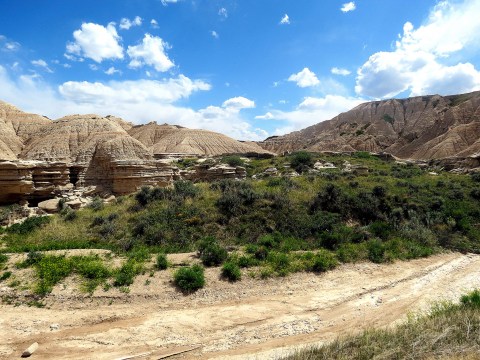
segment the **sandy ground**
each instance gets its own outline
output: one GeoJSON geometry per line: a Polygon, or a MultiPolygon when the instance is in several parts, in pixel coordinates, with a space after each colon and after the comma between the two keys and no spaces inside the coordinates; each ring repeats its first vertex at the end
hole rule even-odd
{"type": "MultiPolygon", "coordinates": [[[[370,326],[387,326],[406,319],[409,313],[425,310],[436,300],[457,300],[461,294],[480,286],[480,256],[448,253],[429,258],[386,265],[367,263],[344,265],[326,274],[318,275],[304,273],[292,275],[286,278],[262,280],[250,278],[246,271],[241,282],[233,284],[219,279],[219,269],[207,269],[207,287],[187,297],[181,294],[171,284],[172,270],[158,272],[152,277],[147,274],[139,276],[127,295],[113,288],[106,292],[99,288],[92,296],[82,295],[74,278],[57,285],[54,291],[45,301],[46,308],[6,305],[0,305],[0,358],[19,358],[23,350],[36,341],[41,346],[31,359],[123,359],[130,355],[145,354],[141,359],[160,359],[181,351],[186,351],[173,357],[180,359],[277,359],[303,346],[327,342],[342,334],[358,331],[370,326]]],[[[11,289],[0,286],[0,296],[11,294],[11,289]]]]}

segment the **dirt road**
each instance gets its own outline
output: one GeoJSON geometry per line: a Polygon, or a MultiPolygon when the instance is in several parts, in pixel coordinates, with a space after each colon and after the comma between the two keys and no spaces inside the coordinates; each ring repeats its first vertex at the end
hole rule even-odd
{"type": "MultiPolygon", "coordinates": [[[[296,274],[285,278],[264,280],[252,279],[245,273],[242,282],[231,284],[218,278],[219,269],[208,269],[207,274],[207,287],[192,295],[185,296],[177,292],[170,283],[171,275],[169,271],[158,273],[152,279],[148,274],[138,278],[128,294],[111,290],[104,292],[100,288],[92,297],[79,295],[73,278],[59,285],[46,301],[47,308],[5,305],[0,305],[0,358],[18,358],[26,347],[37,340],[40,345],[34,359],[117,359],[136,354],[148,354],[141,359],[156,359],[180,351],[187,351],[176,357],[184,359],[274,359],[286,354],[301,346],[329,341],[341,334],[360,330],[369,326],[383,326],[404,320],[409,312],[425,309],[435,300],[456,300],[461,294],[480,286],[480,256],[449,253],[423,259],[386,265],[377,265],[369,263],[345,265],[324,275],[296,274]]],[[[9,289],[0,288],[0,295],[5,295],[9,289]]]]}

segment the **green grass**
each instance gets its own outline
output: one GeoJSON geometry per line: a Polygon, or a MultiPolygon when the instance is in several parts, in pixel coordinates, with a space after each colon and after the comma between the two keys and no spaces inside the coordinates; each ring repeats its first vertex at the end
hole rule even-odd
{"type": "Polygon", "coordinates": [[[318,360],[322,359],[355,360],[382,359],[468,359],[477,359],[480,352],[480,294],[478,290],[463,296],[459,304],[445,303],[436,305],[426,314],[410,317],[408,321],[393,328],[383,329],[368,329],[357,335],[343,336],[330,343],[318,348],[311,348],[283,358],[285,360],[318,360]]]}

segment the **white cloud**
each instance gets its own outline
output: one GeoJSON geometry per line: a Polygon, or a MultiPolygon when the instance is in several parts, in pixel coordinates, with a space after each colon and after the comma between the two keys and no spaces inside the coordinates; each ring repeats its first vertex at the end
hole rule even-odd
{"type": "Polygon", "coordinates": [[[341,68],[335,67],[334,66],[331,70],[331,73],[335,75],[347,76],[351,74],[351,72],[349,70],[341,68]]]}
{"type": "Polygon", "coordinates": [[[224,108],[238,110],[246,108],[252,108],[256,107],[254,101],[248,99],[240,96],[241,97],[237,97],[231,98],[225,101],[222,105],[224,108]]]}
{"type": "Polygon", "coordinates": [[[282,25],[285,25],[290,24],[290,20],[288,14],[285,14],[280,21],[281,26],[282,25]]]}
{"type": "Polygon", "coordinates": [[[39,60],[35,60],[31,61],[31,64],[38,67],[42,68],[46,71],[50,73],[54,73],[53,72],[49,67],[47,63],[42,59],[37,59],[39,60]]]}
{"type": "Polygon", "coordinates": [[[286,123],[275,130],[275,134],[280,135],[301,129],[323,121],[328,120],[343,112],[347,111],[364,102],[364,100],[359,98],[346,97],[339,95],[328,95],[322,98],[312,97],[305,98],[293,111],[288,111],[272,110],[263,116],[265,119],[274,120],[280,120],[286,123]]]}
{"type": "Polygon", "coordinates": [[[138,124],[156,120],[198,129],[207,129],[223,133],[237,139],[250,140],[261,140],[269,135],[266,131],[252,127],[250,123],[242,117],[241,111],[243,107],[252,105],[248,100],[234,100],[230,99],[225,101],[226,107],[212,106],[197,110],[175,105],[175,101],[189,97],[193,93],[199,91],[206,91],[210,89],[210,85],[200,80],[192,80],[182,75],[177,78],[158,81],[146,80],[99,83],[81,82],[66,82],[57,89],[47,84],[35,76],[22,76],[15,78],[10,77],[5,68],[0,65],[0,98],[19,107],[24,111],[46,115],[51,118],[58,118],[67,114],[85,114],[94,113],[104,116],[111,114],[118,116],[138,124]]]}
{"type": "Polygon", "coordinates": [[[105,27],[101,25],[92,23],[83,23],[80,29],[75,31],[73,34],[75,41],[67,43],[67,55],[70,54],[87,57],[99,63],[106,59],[123,59],[124,56],[122,47],[119,42],[121,39],[118,35],[116,30],[114,24],[110,23],[105,27]]]}
{"type": "Polygon", "coordinates": [[[302,87],[302,88],[315,86],[319,84],[320,82],[316,76],[314,72],[313,72],[307,68],[304,68],[303,70],[296,74],[292,74],[288,79],[288,81],[295,82],[297,83],[297,86],[302,87]]]}
{"type": "Polygon", "coordinates": [[[228,12],[226,8],[222,7],[223,8],[219,9],[218,14],[219,15],[224,18],[228,18],[228,12]]]}
{"type": "Polygon", "coordinates": [[[351,1],[353,2],[344,3],[341,8],[340,10],[345,13],[347,12],[354,11],[356,8],[355,2],[351,1]]]}
{"type": "Polygon", "coordinates": [[[133,21],[127,18],[122,18],[119,25],[120,29],[128,30],[129,29],[134,26],[141,26],[142,24],[142,18],[138,16],[136,16],[133,21]]]}
{"type": "Polygon", "coordinates": [[[156,29],[160,28],[159,27],[157,20],[153,19],[150,22],[150,23],[152,27],[152,28],[156,29]]]}
{"type": "Polygon", "coordinates": [[[111,68],[107,69],[104,73],[108,75],[114,75],[115,73],[122,74],[122,72],[114,67],[109,67],[111,68]]]}
{"type": "Polygon", "coordinates": [[[462,3],[452,3],[448,1],[441,1],[432,9],[428,18],[425,23],[416,29],[410,22],[405,23],[402,34],[397,41],[393,51],[374,53],[368,60],[357,72],[357,81],[355,89],[358,94],[366,95],[377,98],[384,98],[391,97],[408,90],[412,96],[438,93],[443,95],[473,91],[480,89],[480,72],[470,63],[458,62],[464,53],[480,48],[480,23],[477,18],[480,11],[480,0],[466,0],[462,3]],[[457,64],[453,63],[451,58],[456,58],[457,64]]]}
{"type": "Polygon", "coordinates": [[[21,45],[17,42],[8,42],[4,45],[4,49],[8,51],[16,51],[20,49],[21,45]]]}
{"type": "Polygon", "coordinates": [[[216,39],[220,38],[219,37],[219,34],[215,31],[211,31],[210,33],[212,36],[213,37],[216,39]]]}
{"type": "Polygon", "coordinates": [[[98,71],[98,69],[99,69],[97,65],[93,64],[89,64],[89,68],[93,71],[98,71]]]}
{"type": "Polygon", "coordinates": [[[131,59],[129,66],[133,68],[141,67],[145,64],[154,67],[157,71],[162,72],[167,71],[174,66],[174,63],[170,60],[165,52],[169,47],[168,43],[164,42],[160,37],[149,35],[151,34],[146,34],[141,44],[134,46],[128,46],[127,52],[131,59]]]}
{"type": "Polygon", "coordinates": [[[166,6],[170,3],[176,3],[180,0],[161,0],[161,3],[165,6],[166,6]]]}
{"type": "Polygon", "coordinates": [[[275,116],[270,112],[268,112],[264,115],[259,115],[255,116],[255,119],[266,120],[270,120],[275,118],[275,116]]]}

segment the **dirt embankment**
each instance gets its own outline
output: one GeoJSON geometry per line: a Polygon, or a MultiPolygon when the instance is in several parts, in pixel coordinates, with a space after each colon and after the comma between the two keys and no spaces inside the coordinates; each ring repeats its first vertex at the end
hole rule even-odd
{"type": "MultiPolygon", "coordinates": [[[[171,271],[160,272],[151,277],[147,274],[138,278],[128,294],[98,289],[92,297],[79,295],[74,279],[70,279],[59,285],[46,301],[47,308],[5,305],[0,305],[0,358],[17,358],[26,347],[36,341],[41,345],[34,355],[35,359],[117,359],[136,354],[147,354],[142,359],[158,359],[173,353],[187,351],[176,358],[190,359],[274,359],[299,347],[329,341],[342,334],[359,330],[369,326],[386,326],[405,319],[409,312],[425,309],[435,300],[456,300],[461,294],[480,286],[480,256],[449,253],[425,259],[384,265],[366,263],[342,266],[336,270],[320,276],[304,273],[282,278],[264,280],[252,279],[245,273],[242,282],[231,284],[218,278],[218,269],[208,269],[207,274],[207,287],[189,296],[181,295],[170,283],[171,271]]],[[[8,293],[8,289],[0,288],[0,295],[8,293]]]]}

